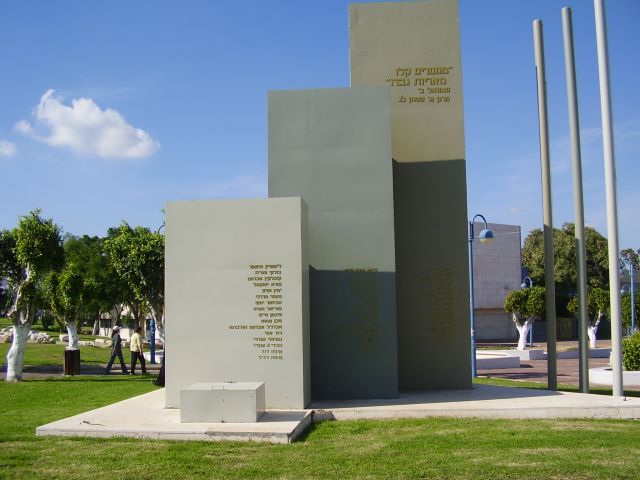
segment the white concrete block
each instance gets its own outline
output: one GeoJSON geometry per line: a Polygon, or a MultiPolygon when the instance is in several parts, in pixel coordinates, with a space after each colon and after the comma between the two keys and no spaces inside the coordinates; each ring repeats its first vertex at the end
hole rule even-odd
{"type": "Polygon", "coordinates": [[[180,415],[181,423],[255,423],[265,412],[265,387],[263,382],[239,382],[235,383],[223,382],[215,383],[198,383],[192,384],[180,390],[180,396],[181,410],[180,415]]]}

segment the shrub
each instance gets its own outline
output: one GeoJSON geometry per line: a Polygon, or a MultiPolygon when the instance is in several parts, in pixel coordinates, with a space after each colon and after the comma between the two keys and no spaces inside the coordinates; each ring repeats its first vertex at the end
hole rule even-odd
{"type": "Polygon", "coordinates": [[[623,339],[622,349],[623,363],[623,368],[628,371],[636,371],[640,370],[640,332],[635,332],[634,334],[623,339]]]}
{"type": "Polygon", "coordinates": [[[46,311],[40,318],[40,321],[42,325],[45,330],[50,330],[52,326],[53,326],[55,322],[55,318],[50,312],[46,311]]]}

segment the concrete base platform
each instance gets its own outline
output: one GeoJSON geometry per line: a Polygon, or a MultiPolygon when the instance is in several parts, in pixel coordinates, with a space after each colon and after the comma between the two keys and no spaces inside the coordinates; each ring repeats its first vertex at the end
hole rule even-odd
{"type": "Polygon", "coordinates": [[[497,352],[492,352],[476,351],[476,365],[477,369],[492,369],[515,368],[520,368],[520,357],[497,352]]]}
{"type": "Polygon", "coordinates": [[[484,354],[498,354],[508,356],[513,356],[525,361],[532,360],[542,360],[546,358],[546,355],[543,349],[537,349],[519,350],[515,349],[503,350],[484,350],[477,350],[484,354]]]}
{"type": "MultiPolygon", "coordinates": [[[[594,349],[589,349],[589,358],[609,358],[611,353],[611,348],[596,348],[594,349]]],[[[572,350],[562,351],[557,353],[557,359],[574,359],[579,358],[579,350],[572,350]]]]}
{"type": "MultiPolygon", "coordinates": [[[[611,367],[598,367],[589,369],[589,378],[590,382],[595,384],[612,386],[613,382],[613,375],[611,367]]],[[[624,388],[640,388],[640,371],[622,371],[623,379],[623,384],[624,388]]]]}
{"type": "Polygon", "coordinates": [[[640,419],[640,398],[622,398],[609,396],[483,385],[475,385],[472,390],[457,390],[414,393],[402,393],[400,398],[379,400],[343,400],[314,402],[310,407],[314,410],[291,411],[267,411],[257,423],[203,423],[181,424],[179,409],[164,409],[165,393],[162,389],[101,408],[38,427],[35,435],[106,437],[128,437],[171,440],[246,440],[276,443],[291,443],[314,421],[336,419],[421,418],[435,416],[520,419],[535,418],[595,418],[640,419]]]}
{"type": "Polygon", "coordinates": [[[180,409],[165,409],[165,392],[163,388],[104,407],[38,427],[35,432],[37,436],[57,435],[61,436],[112,437],[127,437],[172,440],[221,440],[258,441],[274,443],[290,443],[311,424],[312,412],[307,410],[297,411],[268,411],[255,423],[180,423],[180,409]]]}
{"type": "Polygon", "coordinates": [[[633,397],[625,398],[600,395],[560,392],[554,392],[543,390],[483,385],[474,385],[473,390],[457,390],[411,393],[402,393],[400,398],[391,400],[320,401],[312,403],[311,408],[315,409],[314,421],[320,418],[334,418],[338,420],[369,418],[418,418],[436,416],[520,419],[535,418],[595,418],[640,419],[640,398],[633,397]]]}

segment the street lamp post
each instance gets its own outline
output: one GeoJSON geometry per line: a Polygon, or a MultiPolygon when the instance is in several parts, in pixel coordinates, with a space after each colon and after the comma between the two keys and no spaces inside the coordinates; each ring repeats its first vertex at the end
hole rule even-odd
{"type": "MultiPolygon", "coordinates": [[[[521,288],[532,288],[534,284],[532,280],[529,276],[525,276],[522,281],[521,288]],[[529,283],[529,285],[527,285],[527,279],[529,283]]],[[[530,326],[529,335],[529,346],[533,346],[534,344],[533,339],[533,335],[534,325],[533,322],[530,326]]]]}
{"type": "Polygon", "coordinates": [[[475,325],[474,302],[474,289],[473,266],[473,251],[474,229],[474,222],[477,217],[481,218],[484,223],[484,228],[480,233],[478,237],[481,243],[491,243],[494,237],[493,232],[489,230],[484,216],[480,214],[476,214],[469,223],[468,234],[468,239],[469,245],[468,249],[469,265],[470,291],[470,322],[471,346],[472,378],[477,377],[476,356],[476,340],[475,325]]]}
{"type": "Polygon", "coordinates": [[[630,278],[631,312],[631,334],[635,331],[636,327],[635,312],[635,284],[635,270],[633,264],[630,260],[626,258],[622,258],[620,261],[621,268],[630,271],[630,278]]]}

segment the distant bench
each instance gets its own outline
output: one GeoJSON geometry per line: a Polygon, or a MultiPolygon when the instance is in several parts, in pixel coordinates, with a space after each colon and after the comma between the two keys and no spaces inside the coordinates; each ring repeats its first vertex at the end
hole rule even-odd
{"type": "Polygon", "coordinates": [[[185,423],[255,423],[265,411],[265,387],[264,382],[217,382],[215,383],[194,383],[180,390],[180,422],[185,423]]]}

